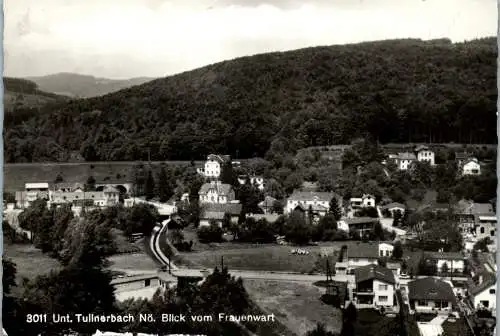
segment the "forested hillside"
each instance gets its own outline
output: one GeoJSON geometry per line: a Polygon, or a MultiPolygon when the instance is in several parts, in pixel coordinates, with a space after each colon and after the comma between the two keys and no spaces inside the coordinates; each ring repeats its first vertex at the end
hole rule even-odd
{"type": "Polygon", "coordinates": [[[66,101],[70,98],[63,96],[48,92],[45,92],[39,89],[36,83],[25,79],[5,77],[3,78],[4,90],[4,107],[6,112],[27,108],[35,108],[43,106],[49,103],[54,103],[66,101]]]}
{"type": "Polygon", "coordinates": [[[52,108],[40,114],[31,110],[32,118],[15,119],[13,114],[5,116],[5,159],[9,162],[57,161],[64,157],[60,151],[79,151],[89,161],[147,159],[149,150],[152,160],[182,160],[201,159],[211,152],[227,153],[240,158],[263,155],[268,151],[290,151],[309,146],[349,143],[352,139],[369,134],[381,142],[445,142],[496,143],[496,106],[497,94],[496,71],[497,46],[495,37],[464,43],[453,44],[446,40],[425,42],[418,40],[400,40],[311,48],[278,53],[263,54],[222,62],[99,97],[72,101],[56,109],[52,108]]]}

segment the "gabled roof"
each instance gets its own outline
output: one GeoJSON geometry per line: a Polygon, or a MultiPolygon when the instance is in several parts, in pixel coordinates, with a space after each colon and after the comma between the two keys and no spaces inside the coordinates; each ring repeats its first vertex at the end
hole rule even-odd
{"type": "Polygon", "coordinates": [[[480,283],[473,281],[472,280],[468,282],[468,290],[470,294],[474,296],[479,294],[483,292],[483,291],[496,284],[496,278],[495,274],[488,272],[482,272],[478,275],[482,276],[482,282],[480,283]]]}
{"type": "Polygon", "coordinates": [[[231,159],[229,155],[223,155],[213,154],[209,154],[207,158],[207,160],[213,160],[218,162],[222,164],[227,162],[231,161],[231,159]]]}
{"type": "Polygon", "coordinates": [[[323,211],[327,211],[328,209],[328,207],[323,206],[319,204],[315,204],[309,205],[298,204],[295,208],[296,210],[297,208],[303,211],[309,211],[309,210],[322,212],[323,211]]]}
{"type": "Polygon", "coordinates": [[[43,183],[25,183],[25,189],[45,189],[49,188],[49,183],[41,182],[43,183]]]}
{"type": "Polygon", "coordinates": [[[395,280],[393,272],[387,268],[377,265],[366,265],[368,266],[359,267],[354,270],[355,279],[356,283],[358,283],[369,280],[377,280],[385,282],[391,284],[395,284],[395,280]]]}
{"type": "Polygon", "coordinates": [[[415,148],[415,152],[426,151],[430,150],[429,147],[428,147],[424,145],[419,145],[415,148]]]}
{"type": "Polygon", "coordinates": [[[459,153],[455,153],[455,159],[458,160],[464,160],[469,157],[470,154],[466,152],[457,152],[459,153]]]}
{"type": "Polygon", "coordinates": [[[459,214],[482,215],[495,215],[492,204],[490,203],[477,203],[464,200],[460,200],[455,207],[455,213],[459,214]]]}
{"type": "Polygon", "coordinates": [[[199,195],[203,195],[207,194],[210,190],[214,190],[218,195],[229,195],[233,188],[230,184],[219,183],[217,182],[215,183],[207,183],[203,184],[201,188],[200,187],[199,195]]]}
{"type": "Polygon", "coordinates": [[[450,284],[436,278],[430,277],[418,279],[408,283],[409,293],[409,300],[436,300],[451,301],[455,301],[455,296],[451,287],[450,284]]]}
{"type": "Polygon", "coordinates": [[[111,186],[107,186],[103,191],[105,193],[119,193],[119,190],[116,188],[111,186]]]}
{"type": "Polygon", "coordinates": [[[313,201],[315,200],[320,201],[324,201],[329,202],[335,197],[340,198],[338,197],[340,196],[335,193],[326,192],[304,191],[295,191],[288,199],[288,201],[313,201]]]}

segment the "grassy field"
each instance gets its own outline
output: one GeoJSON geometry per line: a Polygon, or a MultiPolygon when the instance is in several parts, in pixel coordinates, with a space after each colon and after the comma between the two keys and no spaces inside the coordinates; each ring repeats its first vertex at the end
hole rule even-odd
{"type": "Polygon", "coordinates": [[[149,256],[145,253],[139,253],[115,255],[108,258],[111,264],[110,264],[109,268],[113,269],[128,270],[138,270],[153,271],[158,269],[158,267],[149,256]]]}
{"type": "Polygon", "coordinates": [[[200,250],[200,245],[196,245],[195,252],[181,252],[180,256],[191,263],[200,267],[211,268],[221,264],[221,257],[223,257],[224,265],[229,267],[229,269],[239,269],[261,271],[278,271],[289,272],[308,273],[315,269],[315,264],[323,248],[339,250],[343,244],[349,246],[357,242],[345,241],[343,242],[332,242],[321,244],[317,246],[308,246],[300,248],[310,251],[310,255],[294,255],[289,251],[297,247],[272,244],[250,244],[232,243],[212,244],[204,250],[200,250]]]}
{"type": "Polygon", "coordinates": [[[18,286],[13,293],[18,294],[22,283],[22,279],[25,278],[32,280],[39,276],[48,274],[53,270],[58,270],[61,266],[58,261],[47,256],[42,253],[41,250],[37,249],[31,245],[7,244],[4,241],[3,250],[4,256],[11,259],[16,264],[17,270],[16,281],[18,286]]]}
{"type": "Polygon", "coordinates": [[[274,313],[277,319],[285,325],[294,333],[301,336],[314,328],[318,322],[324,323],[327,328],[333,332],[340,332],[342,324],[341,319],[341,311],[325,304],[320,300],[323,290],[311,285],[277,281],[261,280],[245,280],[244,285],[251,297],[261,308],[270,313],[274,313]]]}
{"type": "MultiPolygon", "coordinates": [[[[84,183],[89,176],[93,176],[98,183],[108,182],[118,182],[125,183],[131,181],[132,169],[137,162],[83,162],[81,163],[48,163],[4,164],[4,191],[9,192],[13,192],[24,189],[24,184],[28,182],[45,182],[52,183],[59,173],[63,178],[64,182],[73,183],[84,183]]],[[[191,163],[187,161],[166,161],[164,162],[150,162],[154,167],[158,167],[162,164],[181,165],[186,165],[191,163]]]]}

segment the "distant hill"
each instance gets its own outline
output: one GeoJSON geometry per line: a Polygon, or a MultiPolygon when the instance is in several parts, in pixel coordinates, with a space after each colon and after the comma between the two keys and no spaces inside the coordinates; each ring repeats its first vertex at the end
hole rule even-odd
{"type": "Polygon", "coordinates": [[[69,155],[61,155],[60,151],[78,152],[88,161],[115,161],[152,160],[200,160],[210,153],[225,153],[241,159],[265,155],[274,160],[304,147],[346,144],[358,137],[369,135],[383,143],[431,142],[478,143],[497,143],[496,118],[497,83],[496,76],[497,52],[496,37],[452,44],[449,40],[422,41],[413,39],[318,47],[256,55],[217,63],[173,76],[156,80],[100,97],[72,101],[56,109],[47,109],[46,113],[33,115],[27,121],[5,119],[5,157],[8,162],[58,161],[69,155]]]}
{"type": "Polygon", "coordinates": [[[28,77],[27,79],[32,81],[39,85],[40,88],[45,91],[69,96],[77,98],[87,98],[100,96],[127,88],[145,83],[154,79],[145,77],[127,79],[125,80],[117,80],[102,78],[97,78],[92,76],[69,73],[59,73],[50,75],[38,77],[28,77]]]}
{"type": "Polygon", "coordinates": [[[25,79],[17,78],[5,77],[3,78],[4,90],[4,107],[7,112],[17,109],[26,108],[37,108],[50,103],[56,103],[66,101],[70,99],[69,97],[58,95],[53,93],[45,92],[39,89],[36,83],[25,79]]]}

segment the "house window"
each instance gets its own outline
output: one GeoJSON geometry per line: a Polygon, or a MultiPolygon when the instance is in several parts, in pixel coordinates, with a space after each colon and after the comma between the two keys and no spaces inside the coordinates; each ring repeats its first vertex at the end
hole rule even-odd
{"type": "Polygon", "coordinates": [[[382,291],[386,291],[388,289],[388,285],[380,285],[379,284],[378,289],[382,291]]]}
{"type": "Polygon", "coordinates": [[[491,294],[495,294],[496,292],[496,290],[494,289],[490,289],[489,292],[491,294]]]}
{"type": "Polygon", "coordinates": [[[489,304],[489,301],[480,301],[480,304],[486,308],[488,308],[489,304]]]}
{"type": "Polygon", "coordinates": [[[491,230],[490,234],[491,236],[495,236],[495,230],[491,230]]]}
{"type": "Polygon", "coordinates": [[[151,280],[150,279],[146,279],[145,282],[145,287],[149,287],[151,283],[150,282],[151,280]]]}
{"type": "Polygon", "coordinates": [[[484,234],[485,230],[484,227],[481,227],[480,229],[480,233],[483,234],[484,234]]]}
{"type": "Polygon", "coordinates": [[[380,256],[383,257],[384,255],[384,251],[380,251],[380,256]]]}
{"type": "Polygon", "coordinates": [[[387,302],[388,300],[388,296],[379,296],[378,299],[379,302],[387,302]]]}
{"type": "Polygon", "coordinates": [[[420,306],[425,306],[429,305],[427,303],[427,301],[423,300],[419,300],[418,302],[417,300],[417,305],[420,306]]]}

